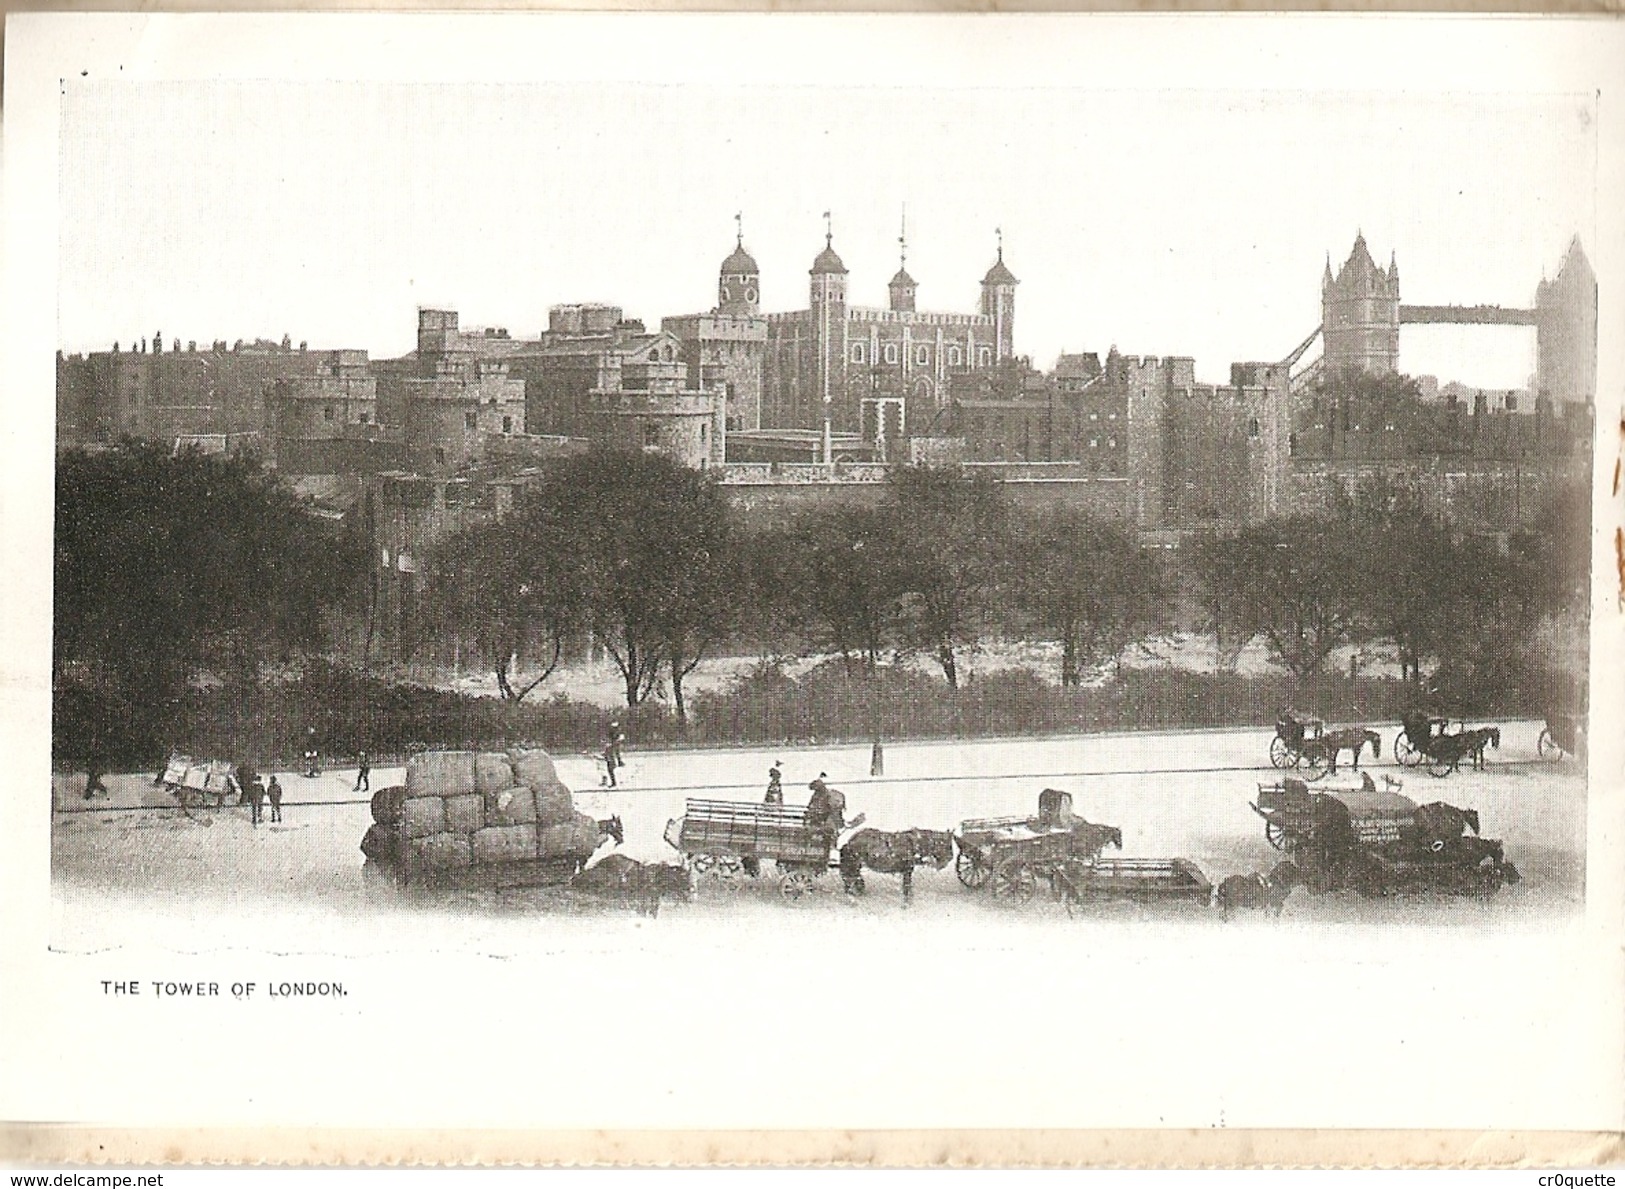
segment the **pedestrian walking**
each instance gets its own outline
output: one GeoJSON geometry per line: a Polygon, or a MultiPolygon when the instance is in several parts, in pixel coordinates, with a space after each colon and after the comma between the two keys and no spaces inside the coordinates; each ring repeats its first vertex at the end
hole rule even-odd
{"type": "Polygon", "coordinates": [[[618,759],[615,742],[611,740],[604,748],[602,755],[606,768],[607,775],[606,779],[607,787],[613,788],[618,787],[616,770],[618,766],[618,759]]]}
{"type": "Polygon", "coordinates": [[[103,796],[110,795],[107,787],[103,781],[103,766],[99,759],[93,756],[89,760],[87,764],[87,778],[84,799],[89,800],[98,795],[103,796]]]}
{"type": "Polygon", "coordinates": [[[267,789],[270,805],[272,822],[282,822],[282,817],[281,809],[283,797],[283,789],[273,772],[267,789]]]}
{"type": "Polygon", "coordinates": [[[370,791],[370,760],[367,752],[362,751],[357,755],[358,765],[358,772],[356,781],[353,791],[370,791]]]}
{"type": "Polygon", "coordinates": [[[781,763],[776,761],[769,771],[769,780],[763,804],[776,805],[784,805],[784,799],[782,784],[782,778],[781,763]]]}
{"type": "Polygon", "coordinates": [[[319,751],[316,738],[316,729],[312,726],[307,729],[306,745],[304,753],[305,769],[305,776],[312,779],[318,775],[319,767],[319,751]]]}
{"type": "Polygon", "coordinates": [[[266,789],[262,779],[256,775],[254,779],[247,784],[246,791],[248,795],[251,812],[251,824],[256,827],[260,822],[262,810],[262,804],[266,795],[266,789]]]}

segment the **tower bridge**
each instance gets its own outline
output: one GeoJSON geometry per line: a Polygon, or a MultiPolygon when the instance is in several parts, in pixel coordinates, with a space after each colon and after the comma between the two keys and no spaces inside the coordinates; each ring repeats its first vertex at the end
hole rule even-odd
{"type": "Polygon", "coordinates": [[[1401,305],[1397,261],[1393,254],[1386,269],[1376,265],[1361,234],[1357,235],[1351,254],[1334,277],[1328,256],[1322,282],[1322,322],[1282,363],[1293,368],[1318,337],[1323,341],[1322,355],[1293,376],[1294,387],[1302,388],[1327,369],[1392,374],[1398,371],[1399,329],[1402,325],[1473,325],[1535,327],[1536,333],[1536,397],[1556,403],[1595,403],[1597,312],[1596,279],[1577,236],[1572,239],[1555,278],[1538,283],[1533,308],[1517,308],[1494,305],[1401,305]]]}

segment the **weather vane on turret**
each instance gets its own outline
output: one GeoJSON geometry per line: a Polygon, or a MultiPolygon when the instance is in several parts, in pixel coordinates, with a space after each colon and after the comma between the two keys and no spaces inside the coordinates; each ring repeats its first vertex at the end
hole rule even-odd
{"type": "Polygon", "coordinates": [[[900,267],[906,268],[906,202],[902,207],[902,212],[899,241],[900,251],[900,267]]]}
{"type": "Polygon", "coordinates": [[[996,227],[995,231],[996,235],[997,249],[997,259],[1002,263],[1002,227],[996,227]]]}
{"type": "Polygon", "coordinates": [[[738,211],[735,216],[736,226],[736,247],[742,248],[742,211],[738,211]]]}
{"type": "Polygon", "coordinates": [[[823,214],[826,224],[826,248],[832,246],[832,216],[830,211],[826,210],[823,214]]]}

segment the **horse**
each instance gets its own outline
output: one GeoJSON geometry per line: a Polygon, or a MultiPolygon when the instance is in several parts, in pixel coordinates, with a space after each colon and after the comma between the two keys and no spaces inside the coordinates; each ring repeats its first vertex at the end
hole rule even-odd
{"type": "Polygon", "coordinates": [[[594,821],[595,834],[592,849],[584,853],[576,853],[574,857],[574,873],[579,874],[587,868],[592,858],[602,847],[606,839],[611,839],[616,847],[624,844],[624,827],[618,814],[606,819],[594,821]]]}
{"type": "Polygon", "coordinates": [[[862,896],[866,890],[862,872],[865,867],[872,871],[901,875],[904,905],[911,903],[913,870],[917,866],[928,863],[940,869],[954,859],[953,837],[949,832],[914,829],[897,832],[885,832],[866,827],[850,837],[839,850],[839,866],[845,892],[862,896]]]}
{"type": "Polygon", "coordinates": [[[1096,858],[1108,844],[1121,852],[1123,845],[1122,829],[1114,826],[1091,823],[1079,818],[1072,828],[1071,854],[1075,857],[1096,858]]]}
{"type": "Polygon", "coordinates": [[[1269,909],[1276,918],[1280,917],[1286,901],[1295,887],[1304,885],[1305,881],[1298,867],[1289,860],[1276,865],[1268,875],[1258,873],[1229,876],[1220,883],[1214,893],[1213,904],[1220,909],[1222,918],[1228,920],[1232,908],[1269,909]]]}
{"type": "Polygon", "coordinates": [[[1371,744],[1373,759],[1381,759],[1381,737],[1376,731],[1363,727],[1351,727],[1340,730],[1324,733],[1317,742],[1321,751],[1327,758],[1330,772],[1335,773],[1338,767],[1338,756],[1340,751],[1349,750],[1352,754],[1351,766],[1357,769],[1360,756],[1367,743],[1371,744]]]}
{"type": "Polygon", "coordinates": [[[1414,813],[1414,825],[1420,845],[1432,850],[1434,842],[1443,842],[1463,836],[1469,828],[1475,836],[1480,833],[1480,820],[1476,809],[1460,809],[1442,802],[1434,802],[1417,807],[1414,813]]]}
{"type": "Polygon", "coordinates": [[[1487,746],[1498,750],[1500,743],[1500,727],[1492,726],[1465,731],[1462,736],[1464,742],[1468,745],[1474,768],[1479,770],[1485,766],[1485,751],[1487,746]]]}
{"type": "Polygon", "coordinates": [[[688,872],[680,866],[642,863],[620,854],[611,854],[593,866],[578,873],[571,881],[572,888],[596,894],[628,899],[638,913],[652,918],[657,916],[662,897],[687,900],[692,896],[692,885],[688,872]]]}
{"type": "Polygon", "coordinates": [[[1446,769],[1445,775],[1458,769],[1461,762],[1472,755],[1474,744],[1469,733],[1462,732],[1453,734],[1441,734],[1432,738],[1424,750],[1430,769],[1435,764],[1443,764],[1446,769]]]}

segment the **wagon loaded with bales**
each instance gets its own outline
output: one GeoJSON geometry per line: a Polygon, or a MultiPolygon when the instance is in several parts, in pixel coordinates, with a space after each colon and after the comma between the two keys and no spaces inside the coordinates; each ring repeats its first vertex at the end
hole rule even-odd
{"type": "Polygon", "coordinates": [[[624,838],[618,816],[602,822],[576,810],[570,790],[559,780],[550,755],[541,749],[517,749],[506,752],[443,751],[422,753],[408,759],[405,785],[378,790],[371,802],[373,823],[360,844],[363,854],[403,885],[416,882],[502,886],[535,886],[567,883],[608,839],[619,845],[624,838]]]}

